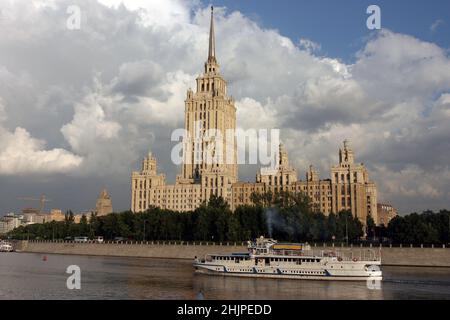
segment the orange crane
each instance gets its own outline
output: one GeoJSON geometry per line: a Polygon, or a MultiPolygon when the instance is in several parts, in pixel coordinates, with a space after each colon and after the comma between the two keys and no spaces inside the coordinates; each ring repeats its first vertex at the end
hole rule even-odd
{"type": "Polygon", "coordinates": [[[46,197],[43,193],[40,197],[40,198],[25,197],[21,197],[17,198],[20,200],[31,201],[39,201],[40,203],[39,213],[42,214],[44,210],[45,204],[46,202],[50,202],[51,200],[47,198],[46,197]]]}

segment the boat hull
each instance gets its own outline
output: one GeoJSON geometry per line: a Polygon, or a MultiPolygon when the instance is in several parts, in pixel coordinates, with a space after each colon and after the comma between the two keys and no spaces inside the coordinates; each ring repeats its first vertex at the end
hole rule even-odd
{"type": "Polygon", "coordinates": [[[210,275],[217,276],[238,277],[256,278],[277,279],[304,280],[342,281],[382,281],[383,279],[381,271],[373,272],[371,274],[339,275],[329,273],[325,270],[320,274],[315,275],[305,274],[287,274],[286,272],[279,269],[274,270],[270,270],[270,272],[266,272],[260,269],[259,270],[254,268],[250,271],[246,272],[235,272],[229,270],[225,267],[217,265],[206,265],[199,263],[201,264],[194,264],[195,272],[197,274],[210,275]]]}

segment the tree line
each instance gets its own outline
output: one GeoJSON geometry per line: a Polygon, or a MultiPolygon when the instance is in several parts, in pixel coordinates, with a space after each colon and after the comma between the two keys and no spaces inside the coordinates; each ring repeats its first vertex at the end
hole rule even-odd
{"type": "Polygon", "coordinates": [[[142,213],[134,213],[130,211],[115,213],[100,217],[92,215],[89,219],[84,215],[79,224],[74,223],[73,213],[68,210],[64,221],[30,225],[17,228],[8,234],[13,239],[63,239],[69,237],[86,236],[92,238],[99,235],[111,241],[117,237],[138,241],[166,240],[226,242],[245,241],[261,236],[272,237],[278,241],[299,242],[358,242],[367,231],[367,238],[389,239],[395,243],[449,243],[450,214],[447,210],[438,213],[428,212],[395,218],[386,226],[376,227],[373,219],[369,216],[366,222],[366,230],[361,222],[348,211],[327,215],[313,211],[309,197],[305,195],[283,192],[275,194],[252,194],[253,205],[238,206],[233,213],[223,198],[215,196],[192,212],[178,212],[154,207],[142,213]]]}
{"type": "Polygon", "coordinates": [[[438,212],[426,211],[421,214],[413,213],[403,217],[399,216],[396,217],[390,221],[387,227],[383,226],[377,228],[378,236],[388,238],[392,243],[415,244],[450,244],[450,211],[446,210],[442,210],[438,212]]]}

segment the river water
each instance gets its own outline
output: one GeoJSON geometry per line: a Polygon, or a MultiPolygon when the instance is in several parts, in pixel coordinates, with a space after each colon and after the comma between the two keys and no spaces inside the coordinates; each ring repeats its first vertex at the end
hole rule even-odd
{"type": "Polygon", "coordinates": [[[385,281],[379,286],[369,286],[364,282],[349,282],[270,279],[237,278],[194,274],[191,261],[181,260],[102,257],[58,255],[48,255],[25,253],[0,253],[0,299],[181,299],[366,299],[382,300],[387,299],[450,299],[450,268],[429,268],[383,267],[385,281]],[[69,265],[78,265],[81,270],[81,290],[67,290],[66,280],[70,275],[65,273],[69,265]]]}

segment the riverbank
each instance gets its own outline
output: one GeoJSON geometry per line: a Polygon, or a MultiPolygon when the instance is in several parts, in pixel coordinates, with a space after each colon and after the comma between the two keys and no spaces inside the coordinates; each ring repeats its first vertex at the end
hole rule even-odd
{"type": "MultiPolygon", "coordinates": [[[[17,241],[13,244],[17,251],[33,253],[75,255],[102,256],[128,257],[151,258],[178,259],[184,259],[191,260],[195,257],[201,257],[211,253],[227,254],[235,252],[248,252],[245,243],[227,243],[223,244],[201,243],[171,242],[145,242],[111,243],[87,243],[32,241],[17,241]]],[[[369,249],[381,251],[383,265],[394,266],[435,267],[446,267],[450,268],[450,248],[422,248],[400,247],[363,248],[357,247],[340,247],[321,246],[317,245],[312,249],[330,251],[337,250],[348,250],[356,252],[369,249]]]]}

